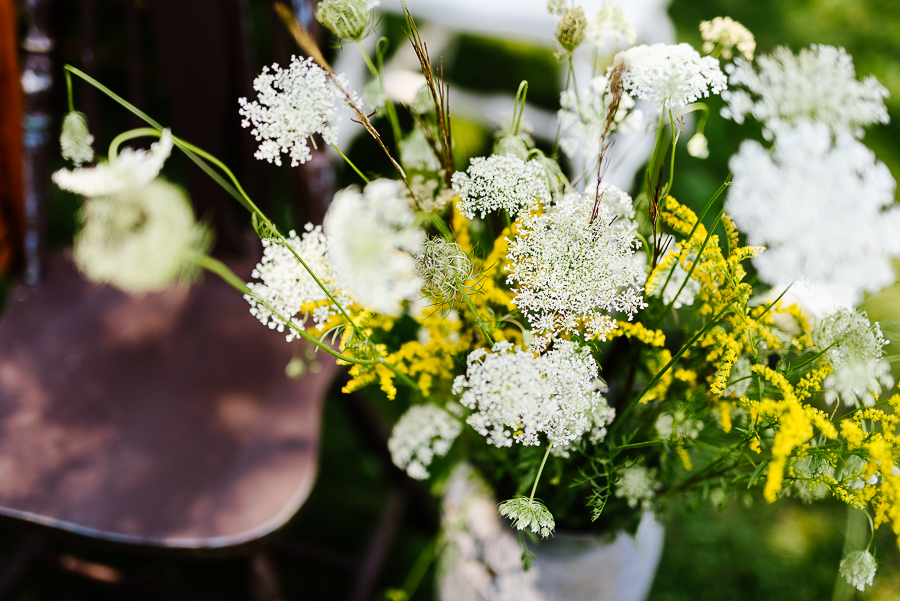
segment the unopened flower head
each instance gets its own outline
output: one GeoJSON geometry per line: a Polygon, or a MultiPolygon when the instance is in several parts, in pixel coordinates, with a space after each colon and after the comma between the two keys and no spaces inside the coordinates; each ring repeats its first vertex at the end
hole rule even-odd
{"type": "Polygon", "coordinates": [[[768,249],[753,260],[761,279],[771,284],[804,279],[826,286],[842,286],[853,291],[858,302],[864,291],[875,292],[893,283],[896,278],[891,259],[900,255],[900,208],[894,205],[895,183],[888,168],[864,145],[847,135],[841,135],[833,144],[831,130],[824,124],[807,124],[778,135],[772,154],[756,141],[745,141],[729,163],[734,174],[725,207],[752,245],[764,245],[768,249]]]}
{"type": "Polygon", "coordinates": [[[655,496],[658,485],[656,478],[656,470],[639,465],[621,470],[619,474],[619,479],[615,486],[614,496],[625,499],[629,507],[634,508],[640,505],[645,510],[650,509],[650,503],[655,496]]]}
{"type": "Polygon", "coordinates": [[[196,258],[207,251],[211,239],[207,230],[196,223],[190,202],[180,188],[161,180],[156,180],[144,186],[129,187],[113,196],[91,198],[86,201],[79,216],[84,226],[75,237],[73,253],[75,263],[83,274],[92,281],[111,284],[127,292],[139,294],[161,290],[181,280],[189,281],[198,270],[196,258]]]}
{"type": "Polygon", "coordinates": [[[587,23],[583,9],[579,7],[570,8],[566,10],[557,26],[556,35],[558,41],[566,52],[571,53],[582,43],[585,37],[585,30],[587,23]]]}
{"type": "Polygon", "coordinates": [[[290,67],[286,70],[274,63],[271,68],[265,66],[262,72],[253,82],[259,99],[251,102],[244,98],[239,99],[243,127],[253,127],[251,134],[261,143],[254,156],[258,159],[281,165],[281,153],[289,154],[292,166],[297,166],[308,161],[311,157],[310,138],[313,134],[321,134],[326,144],[337,143],[337,131],[331,125],[339,120],[338,109],[349,102],[359,105],[359,100],[353,93],[349,100],[344,92],[349,86],[342,75],[329,75],[310,58],[304,59],[292,57],[290,67]]]}
{"type": "Polygon", "coordinates": [[[799,124],[813,122],[825,124],[835,134],[850,134],[861,139],[865,126],[875,123],[887,123],[889,119],[884,100],[889,92],[873,75],[857,82],[852,58],[843,48],[821,45],[814,45],[796,55],[783,46],[757,59],[758,70],[748,61],[738,58],[735,63],[726,66],[731,89],[722,95],[728,104],[722,111],[723,116],[742,124],[747,115],[763,123],[765,138],[770,139],[799,124]]]}
{"type": "Polygon", "coordinates": [[[606,401],[599,391],[598,366],[587,348],[578,348],[572,341],[556,340],[553,349],[540,357],[505,342],[495,343],[490,354],[484,349],[477,349],[468,355],[466,376],[457,376],[453,386],[454,395],[462,393],[461,403],[473,411],[467,422],[491,444],[498,447],[509,447],[515,442],[530,446],[541,445],[540,433],[556,448],[565,449],[593,427],[592,413],[598,408],[606,406],[606,401]]]}
{"type": "Polygon", "coordinates": [[[366,0],[323,0],[316,6],[315,19],[342,40],[349,40],[358,41],[365,37],[372,22],[372,15],[371,10],[366,0]]]}
{"type": "Polygon", "coordinates": [[[415,261],[413,256],[421,251],[424,234],[415,224],[415,215],[402,196],[399,182],[379,178],[368,184],[362,193],[353,186],[337,193],[325,217],[323,227],[329,242],[328,257],[341,281],[345,282],[353,298],[362,306],[386,315],[399,315],[402,301],[418,299],[423,282],[415,273],[415,261]]]}
{"type": "Polygon", "coordinates": [[[865,590],[867,586],[871,586],[877,569],[877,563],[873,555],[867,551],[855,551],[848,554],[840,563],[840,573],[850,585],[861,591],[865,590]]]}
{"type": "Polygon", "coordinates": [[[658,109],[677,110],[703,97],[722,92],[726,87],[726,78],[720,69],[719,62],[711,57],[703,57],[687,43],[675,45],[658,44],[637,46],[617,54],[617,60],[623,60],[626,68],[622,76],[622,84],[625,90],[633,96],[655,103],[658,109]]]}
{"type": "Polygon", "coordinates": [[[512,526],[518,530],[530,529],[534,533],[546,538],[552,534],[555,528],[555,522],[553,516],[541,501],[524,497],[517,497],[500,503],[499,514],[512,520],[512,526]]]}
{"type": "Polygon", "coordinates": [[[689,140],[687,144],[687,150],[690,155],[697,158],[704,159],[708,158],[709,154],[708,145],[708,141],[703,133],[697,132],[689,140]]]}
{"type": "MultiPolygon", "coordinates": [[[[602,340],[616,325],[609,312],[624,312],[630,318],[644,305],[642,294],[643,269],[633,261],[633,254],[640,245],[631,228],[620,228],[614,223],[619,219],[605,202],[599,202],[593,222],[594,193],[585,195],[572,194],[544,214],[533,213],[522,220],[518,232],[508,250],[509,270],[508,283],[513,286],[515,305],[527,318],[538,337],[536,347],[540,348],[554,335],[574,332],[583,327],[590,337],[602,340]]],[[[607,186],[600,194],[625,194],[607,186]]]]}
{"type": "Polygon", "coordinates": [[[114,195],[127,189],[144,186],[155,180],[174,146],[171,132],[167,129],[162,132],[159,141],[152,144],[149,150],[124,148],[111,160],[89,168],[63,169],[54,173],[52,179],[61,188],[89,198],[114,195]]]}
{"type": "Polygon", "coordinates": [[[824,458],[810,454],[793,462],[791,469],[795,478],[792,482],[788,492],[804,502],[809,503],[815,500],[823,499],[830,495],[830,489],[827,482],[831,480],[835,473],[834,467],[824,458]]]}
{"type": "Polygon", "coordinates": [[[94,138],[90,133],[85,115],[80,112],[69,112],[63,122],[60,140],[62,154],[63,158],[70,160],[77,167],[93,160],[94,156],[92,145],[94,138]]]}
{"type": "Polygon", "coordinates": [[[434,237],[426,240],[421,252],[417,255],[415,267],[416,273],[425,283],[424,288],[425,292],[439,299],[452,300],[460,293],[460,289],[472,275],[473,271],[472,263],[457,243],[447,241],[440,237],[434,237]]]}
{"type": "Polygon", "coordinates": [[[456,196],[455,191],[451,188],[442,187],[443,182],[434,175],[430,178],[420,172],[412,175],[409,181],[413,196],[405,188],[401,192],[408,205],[421,211],[435,213],[442,213],[456,196]]]}
{"type": "Polygon", "coordinates": [[[587,39],[598,49],[607,49],[611,51],[617,48],[631,46],[637,40],[637,34],[632,22],[626,18],[621,8],[612,1],[606,0],[597,15],[588,21],[586,32],[587,39]]]}
{"type": "Polygon", "coordinates": [[[512,219],[521,211],[530,208],[540,201],[549,202],[550,196],[541,166],[536,160],[526,162],[516,156],[508,155],[492,155],[486,158],[480,157],[472,159],[466,172],[457,172],[453,174],[452,183],[460,197],[459,208],[461,213],[470,219],[474,219],[477,214],[484,218],[488,213],[504,209],[512,219]]]}
{"type": "Polygon", "coordinates": [[[701,36],[704,41],[702,51],[710,55],[717,47],[721,47],[721,56],[729,60],[732,56],[732,49],[736,47],[738,51],[748,60],[752,60],[756,45],[754,36],[746,27],[728,17],[716,17],[710,21],[701,22],[700,27],[701,36]]]}
{"type": "Polygon", "coordinates": [[[459,420],[443,409],[433,404],[412,406],[400,419],[393,429],[388,445],[394,465],[406,471],[412,478],[423,480],[429,477],[428,468],[435,457],[445,456],[449,451],[452,444],[463,428],[459,420]]]}
{"type": "Polygon", "coordinates": [[[263,256],[251,275],[260,281],[247,284],[253,294],[244,296],[251,306],[250,312],[265,325],[280,332],[286,332],[288,342],[298,337],[290,325],[300,329],[305,329],[305,319],[309,314],[320,331],[331,317],[338,314],[338,309],[297,258],[298,255],[342,306],[347,307],[352,303],[344,286],[339,283],[333,268],[327,259],[328,243],[320,227],[307,224],[301,238],[292,230],[286,240],[263,239],[263,256]]]}
{"type": "Polygon", "coordinates": [[[814,334],[814,339],[820,352],[826,349],[825,356],[833,371],[825,380],[826,399],[830,404],[840,396],[850,407],[858,402],[871,406],[875,401],[874,394],[880,394],[883,386],[890,388],[893,384],[889,363],[883,359],[883,347],[887,344],[877,323],[871,323],[865,313],[841,308],[824,319],[820,327],[814,334]]]}
{"type": "Polygon", "coordinates": [[[599,76],[590,81],[590,85],[576,94],[574,89],[561,92],[558,116],[562,133],[560,146],[567,155],[573,157],[580,152],[587,163],[596,162],[604,133],[608,135],[614,132],[627,133],[640,127],[643,117],[641,110],[633,110],[636,102],[627,94],[622,94],[607,132],[607,121],[614,95],[609,91],[607,77],[599,76]]]}

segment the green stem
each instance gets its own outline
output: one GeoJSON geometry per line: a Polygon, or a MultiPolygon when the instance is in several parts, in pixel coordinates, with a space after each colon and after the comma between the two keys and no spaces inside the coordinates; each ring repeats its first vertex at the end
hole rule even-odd
{"type": "Polygon", "coordinates": [[[494,343],[486,325],[483,322],[468,294],[461,284],[457,284],[457,289],[462,296],[466,305],[475,319],[477,324],[489,345],[493,346],[494,343]]]}
{"type": "Polygon", "coordinates": [[[659,170],[665,155],[662,151],[664,147],[663,141],[664,125],[665,107],[662,105],[661,110],[660,119],[658,125],[656,138],[653,152],[648,163],[648,171],[650,186],[650,194],[655,189],[658,182],[659,174],[659,170]]]}
{"type": "Polygon", "coordinates": [[[412,598],[429,568],[436,558],[438,549],[438,539],[436,536],[427,544],[418,557],[402,585],[402,589],[408,599],[412,598]]]}
{"type": "Polygon", "coordinates": [[[332,146],[337,152],[354,171],[368,184],[370,181],[357,167],[336,145],[337,144],[332,144],[332,146]]]}
{"type": "Polygon", "coordinates": [[[513,136],[517,136],[520,126],[521,120],[523,116],[527,94],[528,86],[527,80],[523,80],[518,88],[515,101],[513,116],[514,120],[511,132],[513,136]]]}
{"type": "Polygon", "coordinates": [[[675,162],[675,153],[680,132],[676,133],[673,113],[669,109],[670,125],[672,136],[670,164],[670,176],[662,193],[662,197],[668,195],[672,188],[674,180],[675,162]]]}
{"type": "MultiPolygon", "coordinates": [[[[392,100],[386,97],[385,104],[385,108],[390,121],[395,141],[399,146],[402,135],[395,107],[392,100]]],[[[357,44],[366,64],[372,76],[379,84],[383,93],[387,96],[383,83],[383,78],[379,70],[372,61],[361,40],[357,40],[357,44]]]]}
{"type": "Polygon", "coordinates": [[[534,501],[535,492],[547,459],[552,448],[552,440],[549,442],[547,450],[540,465],[531,493],[530,497],[530,501],[534,501]]]}
{"type": "Polygon", "coordinates": [[[115,137],[112,141],[109,148],[109,159],[111,163],[114,163],[117,157],[118,147],[124,142],[128,140],[147,136],[159,138],[162,134],[159,130],[152,128],[139,128],[124,132],[115,137]]]}
{"type": "Polygon", "coordinates": [[[200,267],[216,274],[227,283],[242,293],[248,295],[253,295],[252,291],[247,287],[246,283],[221,261],[207,255],[200,255],[194,260],[200,267]]]}
{"type": "Polygon", "coordinates": [[[66,78],[67,90],[68,105],[70,113],[75,112],[74,107],[73,94],[71,76],[67,70],[65,73],[66,78]]]}

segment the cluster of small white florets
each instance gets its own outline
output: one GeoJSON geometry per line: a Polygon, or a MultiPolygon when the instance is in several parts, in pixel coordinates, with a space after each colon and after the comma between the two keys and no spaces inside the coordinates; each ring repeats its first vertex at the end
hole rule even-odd
{"type": "Polygon", "coordinates": [[[888,342],[884,339],[878,323],[871,323],[865,313],[841,308],[824,320],[814,336],[817,347],[825,352],[825,356],[833,372],[826,377],[824,384],[826,401],[832,403],[840,396],[846,405],[851,406],[859,402],[871,407],[875,402],[875,395],[880,394],[883,386],[890,388],[893,384],[889,363],[883,359],[883,348],[888,342]]]}
{"type": "Polygon", "coordinates": [[[502,502],[498,509],[500,515],[511,519],[513,528],[520,530],[529,529],[534,533],[546,538],[553,533],[555,526],[555,521],[552,515],[543,503],[538,500],[525,497],[518,497],[502,502]]]}
{"type": "Polygon", "coordinates": [[[552,350],[540,356],[504,341],[495,343],[490,354],[484,349],[477,349],[468,355],[467,373],[456,378],[453,385],[453,394],[462,394],[461,403],[474,412],[466,421],[493,446],[510,447],[513,442],[533,446],[542,444],[539,434],[543,434],[554,448],[564,449],[577,440],[594,425],[592,415],[598,407],[606,407],[606,401],[599,391],[598,367],[588,349],[578,347],[570,341],[557,340],[552,350]]]}
{"type": "MultiPolygon", "coordinates": [[[[583,326],[590,337],[603,340],[615,326],[615,321],[608,313],[615,311],[626,313],[630,319],[638,310],[646,306],[642,296],[643,269],[633,261],[634,252],[640,245],[632,230],[616,228],[614,222],[619,216],[611,214],[609,205],[600,202],[592,224],[591,217],[594,207],[594,194],[583,195],[572,194],[544,214],[532,214],[521,220],[518,233],[510,245],[508,255],[510,273],[507,282],[514,287],[514,304],[527,317],[537,335],[534,348],[543,348],[552,336],[575,331],[583,326]]],[[[619,195],[623,193],[608,186],[601,189],[601,194],[619,195]]]]}
{"type": "Polygon", "coordinates": [[[703,97],[719,93],[725,89],[727,81],[719,66],[719,62],[711,57],[703,57],[689,44],[684,43],[676,45],[657,44],[636,46],[617,54],[617,63],[623,60],[625,67],[622,79],[623,88],[633,96],[655,103],[658,110],[677,110],[703,97]]]}
{"type": "Polygon", "coordinates": [[[896,280],[891,258],[900,255],[900,208],[894,205],[895,182],[886,166],[876,161],[873,153],[861,143],[847,135],[839,136],[833,145],[831,132],[825,124],[806,124],[778,135],[772,154],[756,141],[745,141],[730,163],[734,176],[726,203],[728,212],[753,245],[765,245],[768,250],[753,260],[762,280],[772,284],[803,278],[828,286],[847,286],[861,300],[863,291],[878,291],[896,280]]]}
{"type": "Polygon", "coordinates": [[[452,186],[460,196],[459,207],[460,212],[471,220],[478,215],[482,217],[494,211],[505,210],[512,219],[521,211],[529,208],[539,201],[549,202],[550,195],[541,165],[536,159],[526,162],[513,155],[492,155],[486,158],[480,157],[472,159],[466,172],[457,172],[452,175],[452,186]]]}
{"type": "Polygon", "coordinates": [[[718,45],[722,47],[721,56],[729,60],[732,56],[732,49],[736,47],[738,51],[748,60],[752,60],[756,45],[754,36],[746,27],[728,17],[716,17],[710,21],[701,22],[700,27],[701,36],[704,41],[702,49],[707,54],[712,53],[718,45]]]}
{"type": "MultiPolygon", "coordinates": [[[[606,76],[598,76],[592,80],[589,87],[577,93],[573,90],[566,90],[561,93],[558,116],[560,127],[564,134],[560,141],[560,147],[568,156],[575,156],[579,151],[587,162],[594,161],[598,158],[612,98],[608,88],[608,82],[606,76]]],[[[640,127],[643,117],[642,111],[633,109],[636,102],[628,95],[623,92],[608,135],[613,132],[626,133],[640,127]]]]}
{"type": "Polygon", "coordinates": [[[399,182],[380,178],[368,184],[362,193],[354,186],[337,193],[325,217],[323,228],[328,240],[328,259],[351,295],[360,305],[385,315],[399,315],[402,301],[419,298],[423,282],[415,273],[415,255],[421,251],[425,236],[422,230],[416,226],[414,213],[403,198],[399,182]]]}
{"type": "Polygon", "coordinates": [[[848,554],[841,562],[839,570],[841,575],[848,583],[856,588],[860,591],[864,591],[867,586],[871,586],[877,569],[877,563],[873,555],[866,550],[864,551],[855,551],[848,554]]]}
{"type": "Polygon", "coordinates": [[[253,87],[258,92],[258,101],[249,102],[245,97],[239,99],[243,127],[253,127],[251,134],[261,143],[254,156],[258,159],[281,165],[281,153],[289,154],[292,166],[297,166],[309,160],[311,156],[309,145],[310,137],[314,134],[321,134],[326,144],[337,143],[337,131],[331,125],[339,120],[338,110],[340,105],[350,102],[359,106],[359,100],[354,93],[348,98],[345,92],[349,87],[343,75],[329,75],[310,58],[302,59],[292,57],[290,67],[286,70],[274,63],[271,68],[265,66],[262,72],[254,81],[253,87]]]}
{"type": "Polygon", "coordinates": [[[651,501],[655,496],[658,485],[656,478],[656,470],[639,465],[624,469],[619,474],[619,479],[616,484],[614,495],[618,498],[625,498],[629,507],[634,508],[640,504],[643,510],[649,510],[651,501]]]}
{"type": "Polygon", "coordinates": [[[599,49],[613,49],[631,46],[637,40],[637,34],[633,23],[626,18],[621,8],[613,2],[606,0],[597,15],[588,21],[586,29],[586,39],[599,49]]]}
{"type": "Polygon", "coordinates": [[[412,478],[423,480],[429,477],[428,467],[435,457],[441,457],[447,454],[462,428],[461,423],[444,409],[432,404],[413,406],[403,415],[394,427],[388,445],[393,462],[400,468],[405,470],[412,478]]]}
{"type": "Polygon", "coordinates": [[[792,482],[787,492],[807,503],[827,497],[831,492],[827,482],[832,479],[835,473],[834,466],[824,459],[813,455],[808,455],[793,462],[791,469],[795,478],[792,482]]]}
{"type": "Polygon", "coordinates": [[[90,133],[84,113],[70,112],[66,116],[63,122],[60,139],[61,151],[63,158],[70,160],[77,166],[93,160],[94,156],[92,145],[94,138],[90,133]]]}
{"type": "Polygon", "coordinates": [[[889,119],[884,100],[889,92],[873,75],[857,82],[851,56],[842,48],[822,45],[814,45],[795,56],[788,48],[779,47],[773,53],[757,58],[758,72],[750,62],[739,58],[726,68],[732,89],[722,95],[728,104],[722,110],[722,115],[741,124],[747,115],[763,123],[765,136],[769,139],[800,123],[817,122],[825,124],[836,134],[850,134],[858,138],[862,137],[864,126],[876,123],[887,123],[889,119]]]}
{"type": "Polygon", "coordinates": [[[548,0],[547,9],[548,13],[552,15],[558,16],[562,16],[570,6],[570,0],[548,0]]]}
{"type": "Polygon", "coordinates": [[[671,413],[662,413],[657,419],[655,423],[655,427],[661,440],[670,440],[696,439],[704,426],[703,421],[698,421],[688,415],[683,410],[679,409],[671,413]]]}
{"type": "Polygon", "coordinates": [[[339,312],[320,286],[298,260],[294,253],[300,257],[343,307],[349,306],[352,302],[343,286],[338,283],[337,275],[327,259],[328,243],[320,227],[307,224],[301,238],[292,230],[286,240],[263,239],[263,256],[251,275],[261,281],[247,284],[253,295],[244,295],[251,306],[250,312],[265,325],[280,332],[287,330],[287,341],[299,337],[290,326],[303,330],[307,310],[311,316],[315,325],[321,330],[327,321],[339,312]]]}

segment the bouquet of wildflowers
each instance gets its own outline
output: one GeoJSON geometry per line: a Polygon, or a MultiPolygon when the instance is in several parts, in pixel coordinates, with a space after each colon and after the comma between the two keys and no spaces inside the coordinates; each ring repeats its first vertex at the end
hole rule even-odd
{"type": "MultiPolygon", "coordinates": [[[[307,57],[265,69],[254,82],[257,98],[238,100],[244,125],[259,142],[257,159],[303,165],[314,146],[339,144],[334,123],[348,110],[395,170],[371,181],[349,161],[362,182],[336,193],[322,226],[307,224],[302,232],[281,232],[256,206],[224,164],[171,132],[74,68],[68,67],[136,112],[150,127],[121,134],[112,144],[108,160],[90,167],[92,139],[82,116],[72,111],[64,125],[62,151],[77,167],[54,174],[56,184],[86,196],[73,257],[85,276],[138,294],[194,277],[202,267],[217,273],[239,290],[260,322],[292,339],[303,338],[350,367],[346,393],[374,385],[392,402],[409,403],[388,441],[394,462],[412,477],[440,487],[456,464],[470,464],[503,500],[497,509],[517,530],[548,538],[556,528],[622,530],[672,499],[703,495],[720,504],[757,486],[768,503],[784,496],[833,500],[866,512],[873,530],[887,524],[900,536],[900,420],[882,328],[857,309],[864,296],[894,284],[900,248],[900,213],[890,172],[861,141],[866,126],[887,122],[886,89],[873,78],[857,79],[851,57],[842,49],[817,45],[795,54],[783,47],[753,61],[755,39],[743,26],[725,17],[702,23],[703,54],[689,45],[635,45],[634,29],[611,2],[592,18],[566,0],[550,0],[549,10],[560,17],[556,34],[570,73],[560,100],[558,135],[549,153],[536,148],[524,115],[528,84],[521,84],[511,113],[498,130],[492,153],[455,170],[449,91],[407,11],[408,34],[426,82],[410,105],[398,106],[383,91],[382,57],[365,55],[373,79],[365,101],[330,67],[309,35],[282,6],[282,16],[307,57]],[[157,176],[174,146],[187,154],[249,210],[264,250],[249,283],[206,254],[210,235],[195,222],[184,192],[157,176]],[[761,127],[764,143],[747,140],[730,162],[732,172],[699,214],[669,195],[675,175],[674,153],[690,113],[700,113],[700,127],[687,143],[690,154],[703,158],[711,152],[701,129],[710,111],[701,99],[720,93],[725,101],[722,117],[761,127]],[[636,197],[603,181],[616,138],[645,131],[657,140],[636,197]],[[573,51],[592,45],[594,78],[575,81],[573,51]],[[123,141],[140,136],[160,137],[149,151],[117,150],[123,141]],[[386,118],[394,138],[389,141],[373,126],[371,110],[386,118]],[[568,177],[557,161],[563,152],[579,170],[568,177]],[[397,117],[408,111],[414,128],[404,132],[397,117]]],[[[315,17],[339,39],[359,46],[374,24],[377,1],[322,0],[315,17]]],[[[876,563],[869,547],[846,556],[839,571],[860,590],[872,582],[876,563]]]]}

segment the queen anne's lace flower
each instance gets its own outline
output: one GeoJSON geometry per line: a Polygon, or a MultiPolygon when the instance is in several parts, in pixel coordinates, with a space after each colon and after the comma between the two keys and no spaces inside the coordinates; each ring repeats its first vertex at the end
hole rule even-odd
{"type": "Polygon", "coordinates": [[[459,293],[459,289],[472,276],[473,270],[472,263],[457,243],[449,242],[439,237],[427,239],[422,250],[416,257],[415,271],[417,275],[425,281],[424,291],[439,299],[454,299],[459,293]]]}
{"type": "Polygon", "coordinates": [[[720,93],[726,86],[726,77],[721,71],[717,60],[710,57],[703,57],[687,43],[676,45],[661,44],[636,46],[617,54],[617,60],[623,60],[626,68],[622,76],[622,84],[625,90],[633,96],[656,103],[658,109],[678,110],[702,97],[720,93]]]}
{"type": "Polygon", "coordinates": [[[593,45],[599,49],[623,47],[631,46],[637,40],[637,34],[633,24],[627,19],[619,6],[612,1],[606,0],[597,15],[588,21],[586,32],[586,37],[593,45]]]}
{"type": "Polygon", "coordinates": [[[855,551],[850,553],[841,561],[840,568],[840,574],[848,583],[856,588],[860,591],[864,591],[867,586],[871,586],[877,569],[877,563],[874,557],[867,551],[855,551]]]}
{"type": "Polygon", "coordinates": [[[415,215],[401,195],[400,184],[393,180],[379,179],[368,184],[362,193],[353,186],[337,193],[325,217],[323,228],[328,239],[328,257],[341,282],[345,283],[352,297],[362,306],[386,315],[399,315],[402,301],[418,299],[423,282],[414,272],[415,262],[413,255],[421,251],[424,234],[415,224],[415,215]]]}
{"type": "Polygon", "coordinates": [[[722,95],[728,104],[722,111],[723,116],[741,124],[748,115],[764,124],[764,134],[768,140],[801,123],[816,122],[824,124],[836,134],[850,134],[861,139],[864,126],[875,123],[887,123],[889,119],[884,100],[889,92],[873,75],[857,82],[851,56],[842,48],[822,45],[814,45],[795,56],[788,48],[778,47],[773,53],[757,58],[758,72],[749,61],[738,58],[733,65],[726,66],[732,89],[722,95]]]}
{"type": "Polygon", "coordinates": [[[550,196],[540,163],[535,160],[527,162],[513,155],[493,155],[487,158],[481,157],[472,159],[466,172],[457,172],[453,174],[452,183],[454,188],[460,196],[459,207],[461,213],[470,219],[474,219],[477,213],[482,217],[493,211],[504,209],[512,218],[523,209],[531,208],[538,200],[549,201],[550,196]]]}
{"type": "Polygon", "coordinates": [[[655,496],[658,485],[656,478],[656,470],[639,465],[622,470],[619,475],[619,479],[615,486],[614,495],[618,498],[624,498],[627,502],[628,506],[634,508],[640,504],[644,510],[650,509],[650,502],[655,496]]]}
{"type": "Polygon", "coordinates": [[[882,359],[883,347],[887,344],[877,322],[873,324],[869,321],[865,312],[857,312],[842,308],[823,320],[821,326],[813,335],[818,349],[826,351],[825,356],[834,372],[825,378],[826,401],[832,403],[840,396],[849,407],[860,401],[869,406],[876,402],[873,394],[880,394],[883,386],[890,388],[893,384],[889,363],[882,359]]]}
{"type": "Polygon", "coordinates": [[[580,6],[567,9],[558,24],[556,32],[557,40],[566,52],[571,53],[581,44],[585,37],[585,28],[587,24],[583,9],[580,6]]]}
{"type": "Polygon", "coordinates": [[[475,412],[466,421],[493,445],[499,447],[511,446],[514,441],[524,445],[541,445],[540,434],[544,434],[554,447],[565,449],[593,426],[592,414],[597,408],[606,406],[606,401],[598,389],[598,368],[588,349],[578,347],[570,341],[556,340],[552,350],[540,357],[504,341],[495,343],[490,354],[484,349],[477,349],[468,355],[466,376],[457,376],[453,386],[454,395],[462,393],[461,403],[475,412]]]}
{"type": "Polygon", "coordinates": [[[349,306],[352,302],[343,286],[338,283],[336,274],[326,258],[328,245],[320,227],[307,224],[303,235],[299,238],[293,230],[284,242],[273,239],[263,239],[263,256],[251,275],[261,281],[248,283],[248,287],[253,294],[244,296],[251,306],[250,312],[265,325],[280,332],[287,330],[287,341],[299,337],[290,327],[291,322],[296,328],[303,329],[307,313],[311,314],[314,323],[321,330],[326,322],[339,311],[294,254],[295,251],[343,307],[349,306]]]}
{"type": "MultiPolygon", "coordinates": [[[[596,161],[600,151],[601,139],[606,128],[606,121],[612,99],[606,76],[599,76],[592,80],[589,87],[579,91],[577,95],[574,90],[566,90],[561,93],[558,117],[563,135],[559,145],[567,155],[574,156],[580,151],[587,162],[596,161]]],[[[609,133],[616,131],[626,133],[639,127],[644,116],[640,110],[632,110],[636,102],[628,95],[623,92],[609,133]]]]}
{"type": "Polygon", "coordinates": [[[70,112],[66,116],[63,122],[60,140],[62,154],[63,158],[70,160],[77,166],[93,160],[94,156],[92,145],[94,138],[90,133],[84,113],[70,112]]]}
{"type": "Polygon", "coordinates": [[[207,230],[196,223],[190,203],[181,188],[158,179],[144,186],[133,186],[112,196],[88,198],[79,214],[84,226],[75,237],[73,253],[74,261],[83,274],[92,281],[111,284],[127,292],[138,294],[161,290],[181,280],[190,280],[197,270],[196,258],[209,248],[210,237],[207,230]]]}
{"type": "Polygon", "coordinates": [[[734,177],[725,206],[740,229],[746,233],[749,245],[766,245],[769,249],[753,260],[761,278],[771,284],[805,278],[826,286],[847,286],[861,300],[863,290],[874,292],[896,281],[891,259],[900,254],[900,207],[894,206],[895,183],[887,167],[878,161],[868,148],[846,135],[840,136],[833,146],[831,133],[825,124],[800,126],[779,135],[772,154],[757,142],[745,141],[730,162],[734,177]]]}
{"type": "Polygon", "coordinates": [[[432,404],[413,406],[403,415],[393,429],[388,445],[393,462],[400,468],[405,470],[412,478],[423,480],[429,477],[428,467],[435,457],[442,457],[448,453],[453,442],[460,433],[462,427],[460,422],[446,411],[432,404]]]}
{"type": "MultiPolygon", "coordinates": [[[[607,312],[620,311],[632,317],[637,310],[645,306],[642,296],[643,269],[633,261],[633,253],[640,245],[631,229],[617,227],[618,215],[612,214],[607,203],[600,202],[594,221],[590,223],[595,196],[573,194],[543,214],[533,213],[521,221],[516,238],[511,242],[508,255],[510,273],[507,280],[514,288],[515,296],[513,302],[527,318],[538,335],[537,349],[546,343],[552,335],[575,331],[583,326],[592,338],[603,339],[615,326],[615,321],[607,312]]],[[[619,198],[623,193],[609,185],[601,189],[601,194],[619,198]]]]}
{"type": "Polygon", "coordinates": [[[350,101],[358,105],[360,100],[353,94],[349,100],[343,90],[349,89],[343,75],[330,76],[310,58],[304,59],[292,57],[290,67],[286,70],[274,63],[271,68],[265,66],[262,72],[254,81],[254,88],[258,94],[258,101],[249,102],[245,97],[239,99],[243,127],[253,127],[251,134],[261,143],[254,156],[258,159],[281,165],[281,153],[290,154],[292,166],[297,166],[309,160],[312,155],[308,145],[312,134],[321,134],[326,144],[337,143],[337,132],[331,125],[339,120],[338,107],[350,101]]]}
{"type": "Polygon", "coordinates": [[[530,529],[535,534],[539,534],[545,539],[555,530],[555,522],[553,516],[542,502],[524,497],[517,497],[500,503],[499,514],[512,520],[512,526],[518,530],[530,529]]]}
{"type": "Polygon", "coordinates": [[[315,18],[339,38],[343,40],[361,40],[367,32],[372,19],[370,7],[366,0],[321,0],[316,7],[315,18]]]}
{"type": "Polygon", "coordinates": [[[754,36],[746,27],[728,17],[716,17],[710,21],[701,22],[700,27],[701,35],[704,41],[702,51],[708,54],[713,52],[718,45],[722,47],[721,56],[726,59],[731,59],[734,46],[748,60],[752,60],[756,45],[754,36]]]}
{"type": "Polygon", "coordinates": [[[169,156],[173,147],[172,133],[168,129],[163,131],[158,142],[153,143],[148,151],[125,148],[120,151],[115,159],[107,163],[101,163],[93,167],[70,170],[63,169],[54,173],[52,179],[61,188],[89,198],[114,195],[128,188],[145,186],[156,179],[165,161],[169,156]]]}

